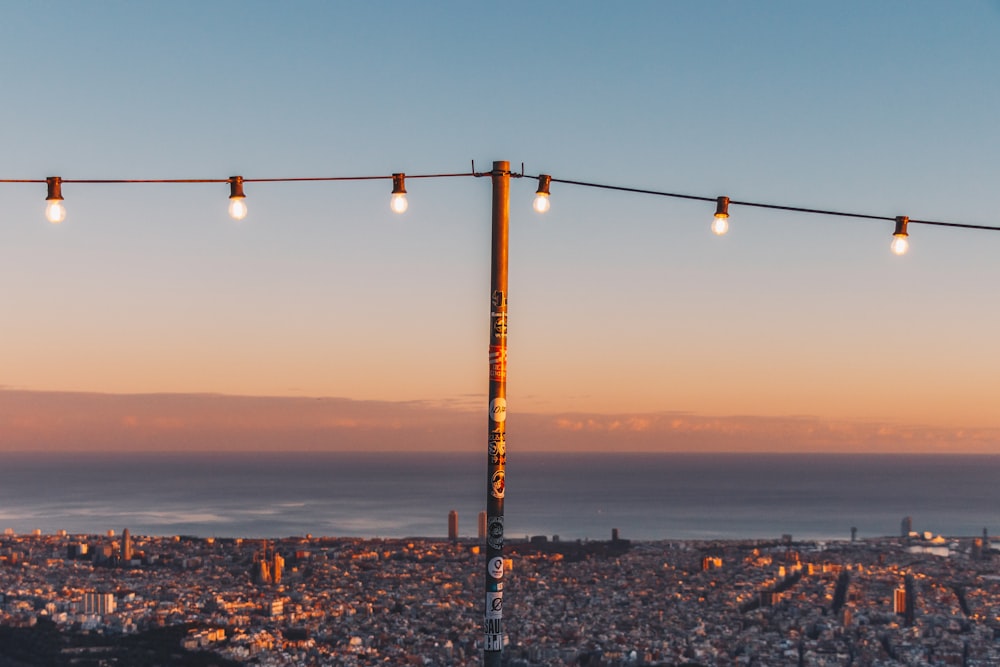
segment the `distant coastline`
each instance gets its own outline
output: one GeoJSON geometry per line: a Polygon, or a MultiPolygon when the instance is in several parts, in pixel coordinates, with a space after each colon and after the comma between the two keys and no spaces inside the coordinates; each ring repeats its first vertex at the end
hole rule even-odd
{"type": "MultiPolygon", "coordinates": [[[[853,526],[859,539],[898,534],[902,517],[911,516],[915,530],[944,535],[1000,534],[1000,485],[1000,456],[923,454],[773,454],[585,453],[513,452],[508,459],[507,531],[510,537],[545,535],[565,540],[608,539],[615,528],[624,539],[767,539],[790,533],[795,539],[840,540],[849,538],[853,526]]],[[[462,537],[475,537],[477,514],[483,509],[485,453],[460,452],[243,453],[215,452],[191,453],[137,452],[52,455],[28,453],[7,455],[0,476],[0,530],[93,533],[130,526],[135,532],[150,535],[241,536],[252,538],[313,534],[367,538],[446,535],[447,512],[458,511],[462,537]]]]}

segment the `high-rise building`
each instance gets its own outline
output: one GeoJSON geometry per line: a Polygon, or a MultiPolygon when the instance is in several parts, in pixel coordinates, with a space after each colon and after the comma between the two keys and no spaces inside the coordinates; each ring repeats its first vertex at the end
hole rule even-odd
{"type": "Polygon", "coordinates": [[[894,603],[893,610],[896,615],[904,615],[906,612],[906,590],[904,586],[900,586],[894,590],[894,603]]]}
{"type": "Polygon", "coordinates": [[[124,565],[133,559],[133,550],[130,532],[128,528],[124,528],[122,535],[122,542],[121,559],[124,565]]]}
{"type": "Polygon", "coordinates": [[[448,539],[455,543],[458,539],[458,514],[456,510],[451,510],[448,514],[448,539]]]}
{"type": "Polygon", "coordinates": [[[901,537],[908,537],[912,530],[912,519],[909,515],[902,518],[901,527],[901,537]]]}
{"type": "Polygon", "coordinates": [[[281,580],[284,567],[284,560],[282,556],[275,551],[272,557],[272,575],[273,583],[277,584],[281,583],[281,580]]]}
{"type": "Polygon", "coordinates": [[[478,515],[478,536],[479,540],[485,540],[487,535],[487,511],[480,511],[478,515]]]}
{"type": "Polygon", "coordinates": [[[917,592],[914,580],[912,574],[907,574],[903,579],[903,588],[906,592],[906,610],[903,616],[903,621],[908,628],[912,628],[917,616],[917,592]]]}
{"type": "Polygon", "coordinates": [[[285,563],[284,559],[276,550],[272,550],[269,555],[268,545],[265,543],[262,551],[254,554],[250,573],[253,581],[258,584],[277,584],[281,582],[283,572],[285,563]]]}

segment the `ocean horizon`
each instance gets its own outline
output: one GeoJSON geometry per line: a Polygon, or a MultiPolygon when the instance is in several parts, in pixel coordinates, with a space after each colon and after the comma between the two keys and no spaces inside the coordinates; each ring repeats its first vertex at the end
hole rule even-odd
{"type": "MultiPolygon", "coordinates": [[[[858,538],[899,535],[902,517],[911,516],[914,530],[949,536],[976,536],[1000,532],[1000,455],[595,453],[576,454],[529,452],[508,458],[505,521],[508,539],[542,535],[563,539],[609,539],[614,529],[626,540],[775,539],[787,534],[798,540],[847,540],[855,526],[858,538]]],[[[486,455],[466,452],[367,452],[43,453],[6,453],[0,475],[0,531],[93,534],[128,528],[135,535],[268,538],[295,536],[377,538],[446,536],[448,511],[458,511],[460,536],[476,537],[478,513],[486,506],[486,455]]]]}

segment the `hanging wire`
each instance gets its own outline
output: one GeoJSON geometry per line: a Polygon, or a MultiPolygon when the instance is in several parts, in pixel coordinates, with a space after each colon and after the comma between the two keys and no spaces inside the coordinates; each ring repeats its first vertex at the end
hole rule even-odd
{"type": "MultiPolygon", "coordinates": [[[[895,221],[896,216],[885,216],[825,209],[773,204],[731,199],[728,203],[735,206],[743,206],[820,215],[887,221],[895,221]]],[[[701,196],[595,183],[556,178],[552,177],[550,182],[600,189],[653,195],[658,196],[707,202],[716,202],[717,197],[701,196]]],[[[996,226],[934,221],[910,218],[909,223],[959,228],[995,231],[1000,231],[1000,227],[996,226]]],[[[537,178],[537,176],[525,176],[529,178],[537,178]]]]}
{"type": "MultiPolygon", "coordinates": [[[[837,210],[766,203],[732,199],[728,202],[734,206],[741,206],[828,216],[885,221],[894,221],[897,216],[877,215],[837,210]]],[[[719,197],[687,194],[550,177],[551,182],[583,187],[714,203],[719,197]]],[[[171,184],[230,183],[232,178],[196,179],[82,179],[60,178],[62,184],[171,184]]],[[[367,176],[247,178],[243,178],[244,183],[310,182],[364,181],[369,180],[392,180],[393,176],[388,174],[367,176]]],[[[909,218],[910,224],[993,231],[1000,231],[1000,226],[996,226],[909,218]]],[[[469,172],[417,174],[406,174],[406,179],[422,179],[491,176],[491,171],[476,171],[474,161],[469,172]]],[[[48,179],[0,179],[0,183],[46,183],[48,179]]],[[[522,166],[522,173],[511,173],[511,177],[535,179],[539,177],[524,174],[522,166]]]]}

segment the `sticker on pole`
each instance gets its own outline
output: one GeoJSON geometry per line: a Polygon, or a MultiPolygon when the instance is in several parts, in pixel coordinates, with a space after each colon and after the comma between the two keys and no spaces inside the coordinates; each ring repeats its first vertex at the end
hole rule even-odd
{"type": "Polygon", "coordinates": [[[491,312],[492,320],[492,334],[495,339],[501,340],[507,338],[507,313],[503,312],[491,312]]]}
{"type": "Polygon", "coordinates": [[[492,381],[505,381],[507,374],[506,370],[507,366],[507,349],[503,346],[490,346],[489,351],[489,362],[490,368],[489,379],[492,381]]]}
{"type": "Polygon", "coordinates": [[[489,434],[489,442],[488,451],[490,463],[494,465],[505,465],[506,457],[505,434],[501,432],[494,432],[489,434]]]}
{"type": "Polygon", "coordinates": [[[502,549],[504,544],[504,517],[500,516],[495,516],[490,518],[487,533],[487,543],[490,548],[498,550],[502,549]]]}
{"type": "Polygon", "coordinates": [[[490,419],[497,423],[501,423],[505,422],[507,413],[507,403],[505,398],[499,397],[494,399],[490,403],[490,419]]]}
{"type": "Polygon", "coordinates": [[[491,493],[494,498],[503,499],[505,495],[505,470],[496,470],[493,474],[491,480],[491,493]]]}
{"type": "Polygon", "coordinates": [[[485,615],[486,619],[498,619],[502,618],[503,602],[503,592],[491,592],[486,594],[486,608],[485,615]]]}
{"type": "Polygon", "coordinates": [[[502,579],[504,572],[503,561],[503,557],[496,557],[489,560],[488,565],[488,572],[491,577],[495,579],[502,579]]]}
{"type": "Polygon", "coordinates": [[[484,650],[487,652],[496,652],[502,650],[502,634],[485,634],[484,650]]]}

